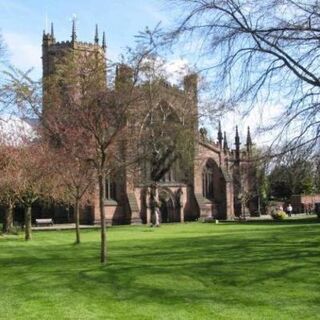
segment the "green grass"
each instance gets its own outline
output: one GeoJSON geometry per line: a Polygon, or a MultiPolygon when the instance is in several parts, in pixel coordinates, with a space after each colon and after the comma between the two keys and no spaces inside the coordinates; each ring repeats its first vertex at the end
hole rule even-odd
{"type": "Polygon", "coordinates": [[[34,232],[34,240],[26,244],[21,236],[0,237],[0,319],[127,319],[131,320],[156,319],[247,319],[320,319],[320,225],[313,220],[299,221],[286,222],[206,224],[198,223],[164,225],[157,230],[145,226],[135,227],[116,227],[108,230],[109,265],[104,267],[99,266],[99,230],[82,231],[82,244],[78,246],[73,245],[74,235],[72,231],[58,232],[34,232]]]}

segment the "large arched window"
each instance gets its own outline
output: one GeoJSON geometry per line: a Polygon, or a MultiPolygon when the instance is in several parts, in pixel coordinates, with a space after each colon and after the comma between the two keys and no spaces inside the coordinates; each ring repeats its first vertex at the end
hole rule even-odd
{"type": "Polygon", "coordinates": [[[203,195],[205,198],[212,199],[214,196],[214,185],[213,187],[214,179],[214,169],[213,165],[210,164],[212,163],[207,163],[203,170],[202,175],[202,189],[203,195]]]}

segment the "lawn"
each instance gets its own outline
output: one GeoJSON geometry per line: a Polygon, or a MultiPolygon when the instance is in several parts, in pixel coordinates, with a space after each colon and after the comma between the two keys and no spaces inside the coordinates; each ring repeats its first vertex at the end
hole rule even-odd
{"type": "Polygon", "coordinates": [[[0,237],[0,319],[127,319],[131,320],[156,319],[247,319],[320,319],[320,224],[309,221],[300,221],[257,223],[230,223],[212,224],[194,223],[163,225],[156,230],[145,226],[115,227],[108,230],[109,265],[103,267],[99,265],[99,230],[82,231],[82,244],[78,246],[73,245],[74,235],[71,231],[34,232],[34,240],[25,244],[22,236],[0,237]]]}

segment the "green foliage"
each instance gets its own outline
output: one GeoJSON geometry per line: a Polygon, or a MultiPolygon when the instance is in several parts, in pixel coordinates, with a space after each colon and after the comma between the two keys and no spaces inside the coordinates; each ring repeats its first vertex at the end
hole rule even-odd
{"type": "Polygon", "coordinates": [[[315,189],[315,184],[313,163],[304,159],[299,159],[297,160],[284,162],[284,163],[277,164],[268,177],[270,186],[270,193],[272,197],[284,199],[289,197],[294,194],[312,194],[315,189]]]}
{"type": "Polygon", "coordinates": [[[274,210],[273,212],[272,210],[271,217],[275,220],[284,220],[287,216],[285,212],[280,210],[274,210]]]}
{"type": "Polygon", "coordinates": [[[82,245],[74,246],[74,232],[34,232],[34,241],[26,243],[19,237],[0,237],[0,278],[1,282],[0,319],[75,319],[79,320],[100,319],[160,320],[229,319],[245,320],[250,319],[317,319],[320,313],[319,298],[320,279],[319,275],[319,258],[320,224],[288,220],[280,224],[273,221],[264,223],[222,223],[216,224],[194,223],[163,225],[157,229],[144,226],[131,227],[123,226],[109,229],[110,265],[101,267],[97,260],[99,253],[99,230],[82,231],[82,245]]]}
{"type": "MultiPolygon", "coordinates": [[[[270,187],[269,181],[266,172],[266,168],[265,164],[261,164],[257,163],[256,168],[256,177],[257,183],[258,195],[260,199],[260,205],[264,211],[267,206],[269,201],[270,187]]],[[[259,157],[260,153],[257,149],[256,153],[257,152],[256,156],[259,157]]]]}

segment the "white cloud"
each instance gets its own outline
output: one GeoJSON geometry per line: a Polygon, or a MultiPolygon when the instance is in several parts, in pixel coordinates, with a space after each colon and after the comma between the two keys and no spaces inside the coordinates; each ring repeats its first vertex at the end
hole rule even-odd
{"type": "Polygon", "coordinates": [[[144,81],[152,79],[154,76],[161,77],[170,83],[174,85],[179,85],[182,83],[183,77],[189,73],[189,68],[188,63],[186,59],[171,59],[167,61],[159,57],[153,58],[148,57],[143,60],[142,66],[144,66],[147,68],[142,68],[141,76],[141,80],[144,81]]]}
{"type": "MultiPolygon", "coordinates": [[[[283,110],[283,106],[276,104],[266,104],[264,105],[259,105],[255,106],[247,116],[243,116],[243,110],[239,110],[231,111],[226,113],[221,120],[223,129],[227,134],[229,142],[230,140],[230,145],[233,149],[235,130],[236,126],[238,126],[241,139],[241,143],[244,145],[246,143],[247,127],[249,126],[251,130],[251,135],[253,139],[253,142],[260,146],[270,146],[276,137],[279,132],[278,129],[269,130],[265,129],[276,121],[274,120],[279,118],[283,110]]],[[[216,132],[213,131],[213,136],[216,137],[216,132]]]]}
{"type": "Polygon", "coordinates": [[[41,45],[37,42],[33,41],[24,35],[15,33],[4,33],[3,36],[8,48],[10,61],[14,66],[20,68],[18,69],[27,70],[33,67],[35,72],[39,77],[41,74],[41,45]]]}
{"type": "Polygon", "coordinates": [[[33,140],[36,136],[34,128],[27,122],[15,116],[3,116],[0,120],[0,136],[1,138],[0,143],[8,145],[15,146],[22,144],[27,141],[33,140]]]}
{"type": "Polygon", "coordinates": [[[168,77],[168,80],[173,83],[176,84],[180,83],[183,77],[189,73],[189,68],[188,61],[185,59],[173,59],[166,62],[165,63],[163,67],[168,77]]]}

